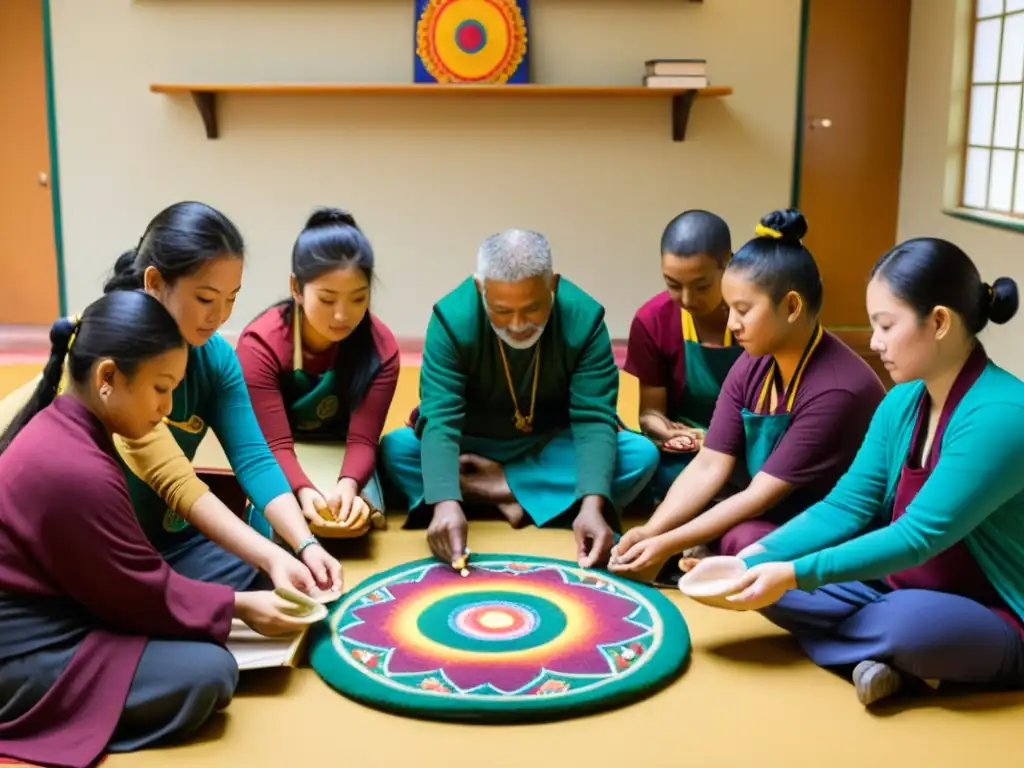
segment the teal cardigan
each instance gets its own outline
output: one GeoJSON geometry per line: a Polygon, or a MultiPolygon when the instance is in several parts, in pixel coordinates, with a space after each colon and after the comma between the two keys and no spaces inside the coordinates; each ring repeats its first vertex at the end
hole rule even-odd
{"type": "Polygon", "coordinates": [[[808,592],[828,583],[877,579],[921,564],[963,540],[990,582],[1018,616],[1024,618],[1024,382],[990,361],[954,411],[942,439],[940,456],[932,475],[896,523],[890,523],[896,486],[909,450],[924,384],[920,381],[895,386],[878,407],[864,441],[850,469],[825,499],[760,541],[767,551],[745,559],[749,565],[771,561],[793,561],[799,588],[808,592]],[[878,518],[884,527],[856,536],[878,518]]]}

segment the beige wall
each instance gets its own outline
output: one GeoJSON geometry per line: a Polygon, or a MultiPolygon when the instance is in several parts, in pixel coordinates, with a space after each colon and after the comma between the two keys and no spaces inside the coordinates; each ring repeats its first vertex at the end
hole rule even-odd
{"type": "Polygon", "coordinates": [[[237,331],[257,311],[285,294],[290,246],[310,209],[321,203],[350,207],[378,250],[381,285],[375,308],[400,336],[421,336],[432,302],[472,271],[477,242],[494,230],[518,225],[543,230],[552,240],[559,269],[605,302],[613,335],[624,336],[635,307],[660,289],[657,247],[662,226],[685,207],[707,207],[725,215],[741,243],[764,211],[789,204],[799,32],[799,0],[713,0],[699,5],[677,0],[534,0],[532,53],[539,82],[638,84],[646,57],[707,56],[713,83],[735,86],[735,96],[696,104],[687,142],[670,141],[667,101],[436,100],[253,96],[228,98],[221,108],[222,139],[207,142],[191,101],[148,93],[152,81],[410,81],[413,0],[51,0],[68,296],[73,309],[94,298],[117,253],[135,244],[149,218],[174,199],[197,198],[218,206],[237,222],[250,243],[250,259],[242,298],[228,328],[237,331]]]}
{"type": "MultiPolygon", "coordinates": [[[[958,244],[974,258],[985,280],[991,282],[1001,276],[1012,276],[1024,290],[1024,234],[955,219],[943,213],[946,163],[950,158],[957,159],[960,151],[958,143],[950,139],[950,103],[964,87],[965,72],[954,66],[954,43],[957,37],[958,0],[915,0],[913,12],[899,231],[900,239],[919,236],[942,237],[958,244]]],[[[1024,375],[1024,345],[1021,341],[1024,314],[1004,326],[993,326],[984,332],[983,341],[996,361],[1019,376],[1024,375]]]]}

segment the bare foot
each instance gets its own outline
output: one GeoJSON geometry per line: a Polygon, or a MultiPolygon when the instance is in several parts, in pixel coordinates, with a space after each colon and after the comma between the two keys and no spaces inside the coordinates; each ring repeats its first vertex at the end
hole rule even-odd
{"type": "Polygon", "coordinates": [[[513,529],[519,529],[526,523],[526,514],[524,508],[517,502],[513,501],[511,502],[505,502],[496,504],[497,509],[507,520],[513,529]]]}
{"type": "Polygon", "coordinates": [[[465,454],[460,457],[460,486],[466,499],[475,503],[493,505],[507,520],[513,528],[521,528],[527,519],[525,511],[515,498],[508,484],[501,464],[474,454],[465,454]]]}
{"type": "Polygon", "coordinates": [[[678,562],[679,569],[684,573],[686,573],[693,569],[703,559],[712,556],[713,552],[705,545],[697,545],[684,551],[678,562]]]}

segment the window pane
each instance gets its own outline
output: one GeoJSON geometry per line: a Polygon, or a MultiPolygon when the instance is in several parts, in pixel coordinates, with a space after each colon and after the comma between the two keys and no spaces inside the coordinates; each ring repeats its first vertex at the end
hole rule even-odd
{"type": "Polygon", "coordinates": [[[974,56],[972,82],[987,82],[991,83],[997,80],[999,57],[999,48],[1002,18],[990,19],[976,23],[974,46],[974,56]]]}
{"type": "Polygon", "coordinates": [[[1016,148],[1018,137],[1019,121],[1021,114],[1021,93],[1022,89],[1020,85],[998,86],[997,103],[993,146],[1012,148],[1016,148]]]}
{"type": "Polygon", "coordinates": [[[1008,150],[994,150],[992,156],[989,186],[989,195],[987,206],[989,210],[1004,212],[1010,212],[1013,191],[1014,163],[1016,152],[1008,150]]]}
{"type": "MultiPolygon", "coordinates": [[[[1024,80],[1024,13],[1007,17],[1004,23],[1003,37],[1001,51],[1001,64],[999,78],[1001,82],[1019,82],[1024,80]]],[[[1020,1],[1024,4],[1024,0],[1020,1]]]]}
{"type": "Polygon", "coordinates": [[[978,145],[990,145],[992,138],[992,133],[995,108],[995,98],[996,88],[992,86],[974,86],[972,90],[968,138],[968,143],[978,145]]]}
{"type": "Polygon", "coordinates": [[[1024,10],[1024,0],[1007,0],[1006,9],[1007,13],[1022,10],[1024,10]]]}
{"type": "Polygon", "coordinates": [[[970,207],[981,208],[985,207],[988,185],[989,150],[985,149],[969,148],[966,155],[964,182],[963,204],[970,207]]]}
{"type": "Polygon", "coordinates": [[[977,5],[977,14],[979,18],[999,14],[1003,12],[1003,0],[978,0],[977,5]]]}

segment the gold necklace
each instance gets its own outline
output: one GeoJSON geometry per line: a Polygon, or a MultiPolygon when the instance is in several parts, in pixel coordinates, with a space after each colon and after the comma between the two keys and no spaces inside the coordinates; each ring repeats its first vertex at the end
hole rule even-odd
{"type": "Polygon", "coordinates": [[[540,357],[540,340],[538,340],[534,358],[534,366],[530,410],[529,415],[525,416],[520,411],[518,401],[512,380],[510,370],[503,343],[500,339],[496,339],[503,364],[506,379],[509,391],[514,407],[514,424],[516,429],[525,433],[531,432],[533,425],[539,377],[540,357]]]}

